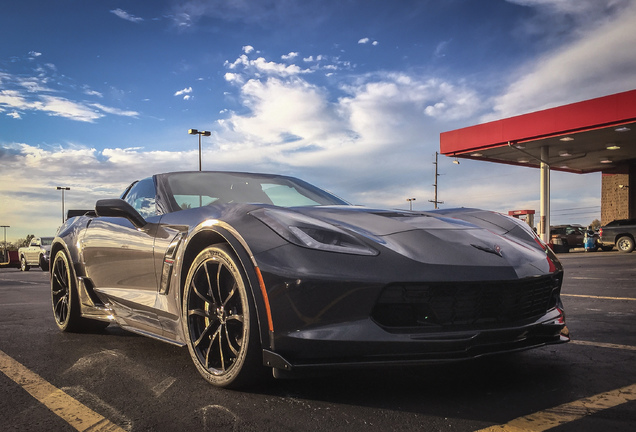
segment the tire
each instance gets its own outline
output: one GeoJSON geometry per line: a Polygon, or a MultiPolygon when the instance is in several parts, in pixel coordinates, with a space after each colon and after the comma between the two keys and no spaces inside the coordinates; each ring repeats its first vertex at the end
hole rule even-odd
{"type": "Polygon", "coordinates": [[[25,257],[23,255],[20,260],[20,270],[25,272],[30,270],[30,266],[28,265],[25,257]]]}
{"type": "Polygon", "coordinates": [[[616,243],[617,249],[621,252],[627,253],[631,253],[634,249],[635,246],[634,241],[635,240],[628,236],[623,236],[618,239],[616,243]]]}
{"type": "Polygon", "coordinates": [[[40,267],[42,271],[48,271],[49,269],[49,263],[45,260],[43,255],[40,255],[39,262],[39,267],[40,267]]]}
{"type": "Polygon", "coordinates": [[[570,247],[567,241],[563,241],[563,245],[562,250],[563,253],[569,253],[570,251],[570,247]]]}
{"type": "Polygon", "coordinates": [[[52,266],[51,279],[51,295],[54,318],[59,329],[65,332],[83,332],[103,330],[110,323],[88,319],[81,317],[80,305],[75,280],[75,276],[65,251],[61,250],[56,253],[52,266]]]}
{"type": "Polygon", "coordinates": [[[182,308],[184,331],[190,355],[198,371],[210,383],[218,387],[239,388],[257,382],[263,371],[257,320],[254,305],[240,261],[227,245],[215,245],[205,249],[197,255],[189,270],[184,291],[182,308]]]}

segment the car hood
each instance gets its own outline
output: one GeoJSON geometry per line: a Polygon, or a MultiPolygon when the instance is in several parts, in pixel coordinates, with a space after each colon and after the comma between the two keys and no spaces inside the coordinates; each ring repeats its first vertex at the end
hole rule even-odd
{"type": "Polygon", "coordinates": [[[536,276],[555,270],[556,257],[549,258],[548,253],[527,229],[522,228],[521,223],[501,214],[477,209],[457,209],[438,212],[412,212],[396,210],[383,210],[353,206],[335,206],[333,207],[311,207],[293,208],[294,211],[319,219],[360,235],[375,243],[416,261],[436,265],[458,265],[500,267],[512,267],[518,277],[536,276]]]}

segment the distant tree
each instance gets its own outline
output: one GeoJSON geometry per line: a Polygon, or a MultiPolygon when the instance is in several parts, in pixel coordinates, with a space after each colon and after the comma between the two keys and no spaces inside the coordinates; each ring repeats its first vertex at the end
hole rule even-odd
{"type": "Polygon", "coordinates": [[[596,219],[594,220],[593,220],[590,226],[592,230],[597,230],[601,227],[601,223],[600,220],[596,219]]]}
{"type": "Polygon", "coordinates": [[[21,247],[25,247],[29,245],[31,241],[35,236],[32,234],[28,234],[30,235],[27,235],[26,239],[18,239],[16,243],[18,248],[21,247]]]}

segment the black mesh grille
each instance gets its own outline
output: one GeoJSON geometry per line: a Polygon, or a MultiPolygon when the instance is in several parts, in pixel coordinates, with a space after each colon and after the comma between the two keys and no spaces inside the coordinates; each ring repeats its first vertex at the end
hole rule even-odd
{"type": "Polygon", "coordinates": [[[392,284],[384,288],[373,311],[372,318],[382,326],[400,328],[427,327],[451,327],[471,325],[484,325],[519,322],[542,316],[550,309],[556,306],[562,279],[558,276],[536,277],[511,281],[459,282],[426,283],[420,284],[392,284]]]}

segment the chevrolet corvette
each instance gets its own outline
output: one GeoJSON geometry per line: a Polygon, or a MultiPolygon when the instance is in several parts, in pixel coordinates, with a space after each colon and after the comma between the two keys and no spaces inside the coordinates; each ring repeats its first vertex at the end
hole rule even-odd
{"type": "Polygon", "coordinates": [[[93,210],[73,211],[57,233],[51,248],[51,294],[53,314],[59,330],[70,332],[100,331],[113,322],[123,329],[180,346],[186,346],[198,371],[212,385],[231,388],[250,386],[269,369],[276,378],[345,367],[410,365],[463,360],[569,341],[560,293],[564,270],[556,257],[526,224],[508,216],[484,210],[462,208],[431,211],[386,210],[352,205],[336,196],[296,178],[278,175],[207,171],[158,174],[132,183],[119,199],[98,200],[93,210]]]}

